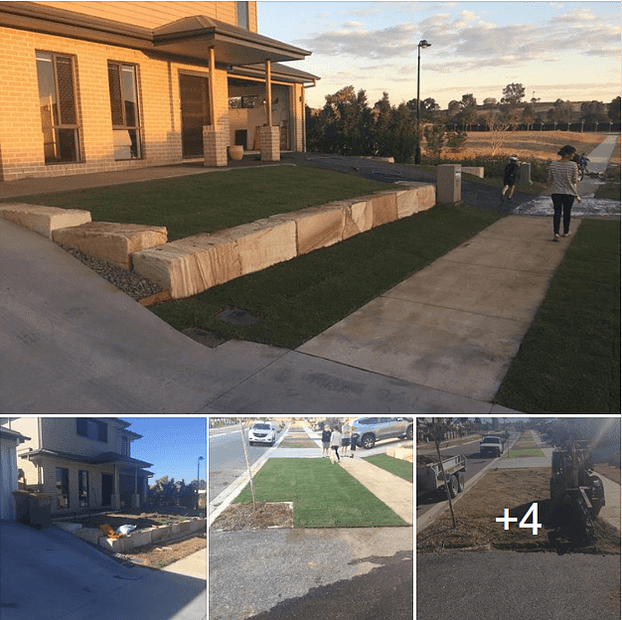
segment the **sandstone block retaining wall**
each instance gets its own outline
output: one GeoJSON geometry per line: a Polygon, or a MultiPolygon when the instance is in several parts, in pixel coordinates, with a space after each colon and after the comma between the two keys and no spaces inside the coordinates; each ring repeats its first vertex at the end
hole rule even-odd
{"type": "Polygon", "coordinates": [[[327,247],[370,229],[429,209],[436,204],[436,187],[423,183],[402,183],[399,190],[392,190],[277,215],[248,224],[210,234],[204,233],[134,253],[132,257],[135,272],[158,282],[170,290],[172,299],[188,297],[245,274],[260,270],[320,248],[327,247]]]}

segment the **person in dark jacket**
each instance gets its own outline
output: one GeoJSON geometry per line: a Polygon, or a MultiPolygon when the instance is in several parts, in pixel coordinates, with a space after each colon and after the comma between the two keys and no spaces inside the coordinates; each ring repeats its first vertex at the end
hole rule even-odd
{"type": "Polygon", "coordinates": [[[518,176],[519,170],[519,161],[517,155],[512,155],[509,159],[509,161],[504,170],[503,187],[500,198],[500,202],[503,203],[507,192],[508,202],[511,202],[518,176]]]}
{"type": "Polygon", "coordinates": [[[324,426],[324,429],[322,433],[322,457],[329,457],[330,442],[331,436],[331,430],[329,426],[324,426]]]}

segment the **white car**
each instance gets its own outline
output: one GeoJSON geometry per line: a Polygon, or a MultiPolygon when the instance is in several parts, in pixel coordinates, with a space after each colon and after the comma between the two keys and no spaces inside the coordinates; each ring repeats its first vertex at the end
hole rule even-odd
{"type": "Polygon", "coordinates": [[[274,445],[276,438],[276,426],[269,422],[255,422],[249,431],[248,438],[250,446],[256,443],[274,445]]]}

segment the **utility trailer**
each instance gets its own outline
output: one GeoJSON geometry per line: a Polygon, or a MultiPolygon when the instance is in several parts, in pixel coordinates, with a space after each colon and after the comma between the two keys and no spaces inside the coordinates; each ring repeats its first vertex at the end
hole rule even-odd
{"type": "MultiPolygon", "coordinates": [[[[417,495],[418,497],[431,495],[445,489],[445,484],[440,462],[420,463],[418,456],[417,471],[417,495]]],[[[466,459],[463,454],[443,459],[442,463],[449,489],[450,496],[453,498],[464,489],[464,473],[466,470],[466,459]]]]}

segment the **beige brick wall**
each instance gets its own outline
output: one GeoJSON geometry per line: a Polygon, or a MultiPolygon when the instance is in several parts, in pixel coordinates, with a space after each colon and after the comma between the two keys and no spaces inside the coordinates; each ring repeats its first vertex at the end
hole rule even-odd
{"type": "MultiPolygon", "coordinates": [[[[181,121],[179,101],[179,72],[185,70],[209,75],[206,67],[149,57],[140,51],[0,27],[0,108],[4,112],[0,117],[0,134],[3,180],[8,181],[23,178],[59,176],[69,174],[108,171],[181,162],[181,121]],[[37,50],[73,55],[83,162],[45,165],[35,56],[37,50]],[[115,161],[107,72],[108,59],[137,65],[143,133],[143,160],[115,161]]],[[[216,69],[215,84],[217,119],[228,128],[227,73],[216,69]]]]}
{"type": "MultiPolygon", "coordinates": [[[[54,8],[65,10],[121,22],[127,24],[152,28],[187,17],[199,15],[204,15],[230,24],[237,25],[237,13],[236,2],[230,1],[214,1],[210,2],[192,1],[136,1],[126,0],[122,2],[102,1],[97,2],[87,1],[39,1],[35,3],[50,6],[54,8]]],[[[256,1],[249,2],[249,22],[250,30],[257,32],[257,20],[256,1]]]]}

